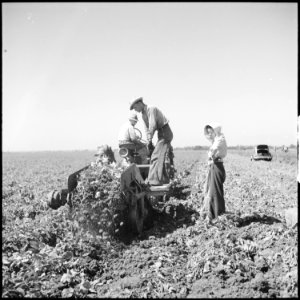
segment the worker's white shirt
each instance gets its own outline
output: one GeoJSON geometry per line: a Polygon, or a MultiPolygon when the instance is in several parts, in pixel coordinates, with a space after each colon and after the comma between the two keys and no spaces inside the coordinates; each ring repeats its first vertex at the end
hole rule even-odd
{"type": "Polygon", "coordinates": [[[134,127],[130,122],[131,121],[128,121],[121,126],[118,137],[118,141],[121,142],[127,141],[128,142],[136,141],[137,140],[137,136],[135,132],[134,127]]]}

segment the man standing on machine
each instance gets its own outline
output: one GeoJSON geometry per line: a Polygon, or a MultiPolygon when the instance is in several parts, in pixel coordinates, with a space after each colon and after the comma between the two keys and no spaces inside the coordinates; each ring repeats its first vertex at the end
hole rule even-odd
{"type": "Polygon", "coordinates": [[[134,110],[142,114],[142,117],[145,125],[145,129],[147,136],[148,148],[151,148],[153,136],[156,131],[158,140],[151,156],[149,173],[147,182],[151,185],[160,185],[164,184],[169,183],[171,178],[174,176],[173,157],[174,157],[171,142],[173,138],[173,134],[171,129],[169,125],[169,121],[157,107],[149,107],[143,102],[143,98],[141,97],[132,102],[130,105],[130,110],[134,110]]]}

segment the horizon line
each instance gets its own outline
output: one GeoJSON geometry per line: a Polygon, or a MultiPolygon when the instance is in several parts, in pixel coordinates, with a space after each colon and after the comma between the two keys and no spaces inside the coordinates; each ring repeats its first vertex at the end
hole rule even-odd
{"type": "MultiPolygon", "coordinates": [[[[94,152],[92,151],[97,151],[97,149],[63,149],[65,150],[59,149],[55,149],[57,150],[2,150],[2,153],[6,153],[29,152],[78,152],[89,151],[94,152]]],[[[174,150],[178,149],[195,148],[207,148],[210,146],[193,145],[195,146],[179,146],[173,147],[174,150]]],[[[250,148],[254,147],[259,144],[257,144],[249,145],[232,145],[226,146],[229,148],[250,148]]],[[[273,147],[280,148],[286,146],[289,148],[297,148],[297,145],[293,144],[287,145],[283,144],[279,145],[270,145],[266,144],[271,148],[275,148],[273,147]]],[[[118,147],[114,148],[112,149],[114,150],[118,150],[118,147]]],[[[197,149],[195,150],[199,150],[201,149],[197,149]]]]}

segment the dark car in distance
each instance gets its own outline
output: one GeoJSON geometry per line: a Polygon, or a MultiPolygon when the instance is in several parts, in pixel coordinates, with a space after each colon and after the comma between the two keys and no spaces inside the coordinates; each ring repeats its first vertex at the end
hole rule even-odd
{"type": "Polygon", "coordinates": [[[260,160],[271,161],[273,157],[269,150],[269,146],[264,144],[261,144],[254,147],[254,153],[255,154],[251,155],[251,162],[252,160],[256,161],[260,160]]]}

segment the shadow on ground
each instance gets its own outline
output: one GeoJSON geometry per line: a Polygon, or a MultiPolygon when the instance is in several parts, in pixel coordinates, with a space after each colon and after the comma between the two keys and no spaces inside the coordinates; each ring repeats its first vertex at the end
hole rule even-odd
{"type": "Polygon", "coordinates": [[[131,244],[135,240],[147,240],[151,236],[158,238],[164,237],[169,234],[173,232],[179,228],[188,227],[194,225],[195,221],[198,217],[198,212],[186,206],[181,203],[168,203],[162,207],[158,208],[154,206],[150,217],[145,220],[144,224],[144,228],[142,236],[138,236],[137,232],[131,228],[127,228],[125,233],[123,233],[120,239],[123,242],[127,245],[131,244]]]}
{"type": "Polygon", "coordinates": [[[258,222],[264,224],[268,224],[270,225],[274,223],[281,223],[281,220],[278,219],[274,217],[265,215],[263,216],[262,216],[254,214],[253,215],[247,216],[240,218],[239,223],[238,221],[237,227],[242,227],[247,226],[253,222],[258,222]]]}
{"type": "Polygon", "coordinates": [[[255,213],[253,213],[248,215],[240,216],[232,212],[226,212],[226,213],[222,215],[226,219],[234,222],[236,227],[242,227],[247,226],[252,223],[254,222],[258,222],[264,224],[268,224],[270,225],[276,223],[282,223],[282,221],[272,216],[264,215],[266,214],[262,215],[255,213]]]}

